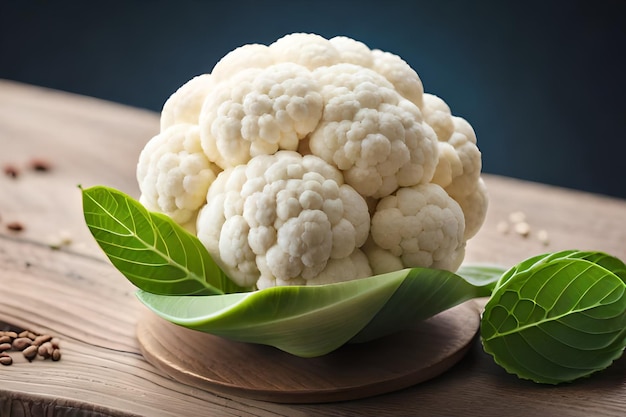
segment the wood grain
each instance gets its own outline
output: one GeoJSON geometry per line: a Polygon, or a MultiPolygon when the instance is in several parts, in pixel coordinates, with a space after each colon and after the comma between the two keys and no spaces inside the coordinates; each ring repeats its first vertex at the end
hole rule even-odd
{"type": "MultiPolygon", "coordinates": [[[[256,416],[397,416],[416,415],[512,416],[545,415],[574,416],[622,416],[626,407],[626,361],[623,357],[608,369],[585,380],[556,387],[548,387],[525,382],[505,373],[483,352],[478,340],[474,341],[467,355],[445,374],[416,386],[371,398],[328,404],[279,404],[223,393],[216,393],[174,380],[143,358],[136,336],[136,326],[145,309],[133,296],[133,287],[107,262],[83,223],[78,185],[104,184],[137,196],[134,172],[137,155],[147,140],[159,129],[157,114],[65,93],[0,80],[0,167],[11,163],[21,171],[17,179],[0,174],[0,323],[58,335],[64,357],[58,362],[38,360],[31,363],[17,360],[12,366],[0,367],[0,416],[179,416],[183,415],[256,416]],[[32,171],[28,163],[35,157],[48,159],[53,166],[49,172],[32,171]],[[54,251],[50,246],[62,235],[69,236],[70,243],[54,251]],[[11,233],[5,226],[12,221],[20,221],[26,229],[11,233]]],[[[485,174],[490,196],[490,207],[485,224],[478,235],[468,243],[466,260],[509,265],[541,252],[573,248],[603,250],[626,260],[626,201],[485,174]],[[525,212],[532,231],[527,237],[498,231],[497,225],[517,209],[525,212]],[[547,246],[537,238],[538,229],[547,230],[550,240],[547,246]]]]}

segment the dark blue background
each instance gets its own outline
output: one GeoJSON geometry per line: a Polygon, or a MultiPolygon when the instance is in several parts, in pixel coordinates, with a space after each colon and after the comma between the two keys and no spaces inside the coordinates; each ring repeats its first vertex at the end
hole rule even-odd
{"type": "Polygon", "coordinates": [[[420,74],[426,90],[445,99],[455,114],[467,118],[475,128],[483,156],[483,171],[626,198],[625,164],[626,152],[626,18],[624,1],[421,1],[273,1],[269,0],[211,1],[190,0],[164,1],[2,1],[0,8],[0,78],[7,78],[93,96],[158,111],[165,100],[178,87],[196,74],[208,72],[223,55],[243,43],[269,43],[290,32],[315,32],[327,37],[346,35],[378,48],[399,54],[420,74]]]}

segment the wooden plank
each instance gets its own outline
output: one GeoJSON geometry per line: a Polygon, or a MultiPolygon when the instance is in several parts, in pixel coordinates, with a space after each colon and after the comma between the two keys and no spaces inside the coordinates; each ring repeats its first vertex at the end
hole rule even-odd
{"type": "MultiPolygon", "coordinates": [[[[52,333],[60,338],[63,358],[58,362],[40,360],[30,363],[17,360],[13,365],[0,368],[0,415],[138,415],[151,416],[198,415],[318,415],[322,416],[391,415],[512,415],[621,416],[626,405],[626,359],[619,359],[611,368],[586,380],[554,388],[527,383],[505,373],[483,352],[477,340],[463,361],[440,377],[404,390],[361,400],[329,404],[278,404],[211,392],[174,381],[142,358],[136,338],[136,324],[144,309],[133,296],[133,287],[108,263],[83,224],[78,185],[110,185],[136,196],[134,169],[140,149],[158,129],[158,116],[153,113],[92,99],[0,80],[0,168],[10,163],[21,171],[16,179],[0,174],[0,323],[52,333]],[[29,166],[32,158],[46,158],[51,164],[50,172],[33,171],[29,166]],[[62,236],[70,237],[71,243],[56,251],[48,247],[62,236]],[[19,233],[6,230],[7,223],[19,220],[26,228],[19,233]]],[[[626,260],[626,201],[485,174],[491,201],[485,227],[468,244],[466,260],[510,265],[537,253],[573,248],[603,250],[626,260]],[[532,230],[527,237],[499,231],[497,226],[515,211],[523,211],[532,230]],[[549,234],[548,245],[537,237],[541,228],[549,234]]]]}

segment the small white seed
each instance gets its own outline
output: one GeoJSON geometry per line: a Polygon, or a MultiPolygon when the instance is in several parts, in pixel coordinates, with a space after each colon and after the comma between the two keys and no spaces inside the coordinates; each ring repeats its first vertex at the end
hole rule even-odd
{"type": "Polygon", "coordinates": [[[520,235],[524,237],[528,236],[530,232],[530,227],[528,223],[521,221],[523,222],[516,223],[514,227],[515,232],[520,235]]]}
{"type": "Polygon", "coordinates": [[[537,232],[537,237],[540,242],[545,245],[547,245],[550,243],[549,240],[548,232],[546,230],[542,229],[537,232]]]}
{"type": "Polygon", "coordinates": [[[502,234],[507,234],[509,231],[510,227],[508,222],[504,221],[500,221],[497,225],[496,227],[498,232],[502,234]]]}

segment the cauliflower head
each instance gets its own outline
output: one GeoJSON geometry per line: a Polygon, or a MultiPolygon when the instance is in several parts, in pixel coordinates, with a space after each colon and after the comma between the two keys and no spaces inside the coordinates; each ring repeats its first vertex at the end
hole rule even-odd
{"type": "Polygon", "coordinates": [[[313,33],[291,33],[266,46],[257,43],[240,46],[222,57],[211,71],[194,76],[167,99],[161,113],[160,133],[147,143],[139,158],[137,173],[142,203],[150,210],[162,212],[197,235],[226,274],[241,286],[312,285],[349,280],[408,267],[426,267],[456,270],[463,261],[467,241],[478,232],[484,221],[488,204],[487,190],[481,176],[481,157],[473,127],[466,120],[453,114],[446,101],[426,91],[418,74],[407,62],[393,53],[375,49],[343,35],[328,39],[313,33]]]}

